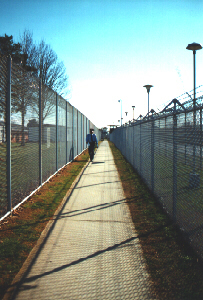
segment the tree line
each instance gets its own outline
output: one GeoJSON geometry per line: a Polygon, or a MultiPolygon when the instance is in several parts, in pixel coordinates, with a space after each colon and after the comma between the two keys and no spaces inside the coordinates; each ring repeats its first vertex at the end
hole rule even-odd
{"type": "MultiPolygon", "coordinates": [[[[51,49],[50,45],[46,44],[44,40],[37,44],[34,43],[32,33],[26,29],[21,37],[20,35],[20,42],[14,44],[13,36],[8,36],[6,33],[4,36],[0,36],[0,56],[1,60],[10,55],[14,64],[12,64],[12,69],[14,74],[12,78],[12,97],[11,104],[13,113],[21,113],[22,140],[20,144],[25,145],[25,136],[24,132],[25,124],[25,116],[29,107],[31,107],[33,112],[37,115],[39,121],[39,105],[37,91],[34,83],[37,78],[41,80],[43,92],[41,101],[42,111],[42,123],[53,111],[55,104],[55,99],[53,96],[53,91],[62,96],[66,96],[68,85],[68,77],[66,74],[66,69],[63,62],[59,61],[57,54],[51,49]],[[15,71],[15,66],[16,68],[16,74],[15,71]]],[[[0,73],[0,116],[6,121],[6,93],[7,83],[5,78],[3,64],[1,64],[0,73]]]]}

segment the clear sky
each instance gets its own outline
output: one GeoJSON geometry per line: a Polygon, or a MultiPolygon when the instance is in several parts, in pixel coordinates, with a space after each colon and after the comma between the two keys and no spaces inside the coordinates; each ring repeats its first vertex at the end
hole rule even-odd
{"type": "MultiPolygon", "coordinates": [[[[122,99],[123,114],[124,122],[133,118],[132,104],[135,106],[134,115],[136,119],[140,114],[147,115],[147,92],[143,85],[150,84],[154,86],[150,92],[150,109],[161,109],[174,98],[193,89],[193,52],[186,50],[187,44],[195,42],[203,45],[203,0],[73,0],[0,0],[1,19],[0,24],[0,35],[13,35],[15,43],[19,41],[19,37],[27,29],[33,33],[33,39],[37,43],[44,39],[52,48],[66,67],[71,89],[70,103],[88,117],[96,126],[101,127],[111,124],[117,124],[121,116],[121,107],[117,99],[122,99]],[[125,111],[129,113],[125,118],[125,111]]],[[[203,85],[203,50],[198,50],[196,57],[196,86],[203,85]]]]}

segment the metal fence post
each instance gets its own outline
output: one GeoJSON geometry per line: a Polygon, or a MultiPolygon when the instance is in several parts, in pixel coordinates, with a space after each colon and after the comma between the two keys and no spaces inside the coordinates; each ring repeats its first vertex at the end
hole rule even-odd
{"type": "Polygon", "coordinates": [[[141,152],[142,148],[141,141],[142,137],[141,136],[141,120],[140,123],[140,174],[141,176],[142,162],[142,157],[141,152]]]}
{"type": "Polygon", "coordinates": [[[133,168],[135,168],[134,158],[135,152],[134,138],[134,133],[135,129],[134,131],[135,126],[133,124],[132,128],[133,132],[133,168]]]}
{"type": "Polygon", "coordinates": [[[68,104],[66,100],[66,165],[68,162],[68,152],[67,154],[68,148],[68,144],[67,146],[68,142],[68,113],[67,108],[68,110],[68,104]]]}
{"type": "MultiPolygon", "coordinates": [[[[86,128],[85,141],[86,143],[86,137],[88,133],[88,127],[87,122],[88,124],[87,116],[86,118],[86,128]]],[[[87,148],[87,144],[85,144],[85,150],[87,148]]]]}
{"type": "Polygon", "coordinates": [[[82,152],[83,148],[83,115],[81,112],[81,148],[79,153],[82,152]]]}
{"type": "Polygon", "coordinates": [[[84,119],[84,115],[82,115],[82,119],[83,129],[83,139],[82,150],[84,150],[84,130],[85,130],[84,126],[85,120],[84,119]]]}
{"type": "Polygon", "coordinates": [[[78,146],[79,137],[78,126],[79,128],[78,124],[79,126],[78,121],[78,109],[77,112],[77,124],[76,122],[77,126],[77,150],[76,155],[78,155],[78,146]]]}
{"type": "Polygon", "coordinates": [[[202,168],[202,106],[200,109],[200,171],[202,168]]]}
{"type": "Polygon", "coordinates": [[[56,172],[58,169],[58,95],[56,92],[56,172]]]}
{"type": "Polygon", "coordinates": [[[154,193],[154,144],[155,146],[154,139],[154,122],[153,113],[152,115],[151,131],[151,183],[152,193],[154,193]]]}
{"type": "Polygon", "coordinates": [[[7,157],[7,201],[8,201],[7,206],[7,211],[11,211],[12,204],[11,203],[11,64],[12,60],[10,56],[9,55],[7,62],[8,77],[7,84],[7,88],[6,115],[6,137],[7,157]]]}
{"type": "Polygon", "coordinates": [[[186,111],[185,113],[185,164],[187,164],[187,126],[186,128],[187,124],[187,120],[186,111]]]}
{"type": "Polygon", "coordinates": [[[39,84],[39,185],[43,184],[42,183],[42,83],[40,79],[39,84]]]}
{"type": "Polygon", "coordinates": [[[174,101],[174,105],[173,122],[173,217],[174,221],[176,221],[176,217],[177,199],[177,123],[176,106],[176,101],[174,101]]]}
{"type": "Polygon", "coordinates": [[[160,131],[161,133],[160,127],[161,129],[160,122],[160,118],[159,120],[159,132],[158,130],[159,134],[158,132],[159,136],[159,155],[160,153],[161,148],[160,145],[160,131]]]}
{"type": "Polygon", "coordinates": [[[166,119],[168,118],[165,117],[165,132],[164,136],[165,146],[165,154],[166,158],[168,154],[167,147],[167,139],[166,141],[167,137],[166,139],[167,135],[167,128],[166,130],[167,125],[166,124],[167,120],[166,119]]]}
{"type": "Polygon", "coordinates": [[[72,161],[74,158],[74,108],[72,105],[72,161]]]}

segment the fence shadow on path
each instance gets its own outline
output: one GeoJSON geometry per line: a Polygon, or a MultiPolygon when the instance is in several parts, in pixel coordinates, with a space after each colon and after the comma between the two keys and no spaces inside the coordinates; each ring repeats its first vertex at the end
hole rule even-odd
{"type": "MultiPolygon", "coordinates": [[[[69,212],[63,213],[61,209],[61,211],[58,215],[52,218],[52,221],[55,222],[60,219],[73,217],[79,215],[88,213],[93,211],[105,209],[112,207],[116,205],[119,205],[123,203],[130,203],[139,200],[135,197],[132,198],[128,198],[127,201],[124,197],[124,199],[117,200],[112,202],[108,202],[96,205],[97,206],[92,206],[79,210],[74,210],[69,212]]],[[[5,229],[0,229],[0,233],[2,231],[6,232],[4,231],[14,230],[22,227],[23,226],[27,226],[27,224],[23,225],[21,224],[14,227],[5,229]]],[[[36,225],[42,223],[44,223],[50,220],[50,218],[41,221],[30,223],[28,224],[30,225],[36,225]]],[[[53,231],[53,228],[52,229],[53,231]]]]}
{"type": "MultiPolygon", "coordinates": [[[[29,267],[26,273],[21,279],[19,282],[15,283],[10,287],[15,288],[15,292],[12,297],[14,297],[19,290],[26,290],[33,289],[38,286],[35,286],[32,285],[30,286],[26,284],[29,283],[33,282],[33,281],[48,275],[59,272],[63,270],[72,266],[77,265],[89,259],[95,258],[96,257],[107,252],[112,251],[120,247],[124,247],[129,246],[129,243],[137,239],[141,238],[145,238],[149,236],[149,235],[157,232],[161,230],[169,225],[169,222],[165,224],[160,226],[153,230],[138,236],[134,236],[125,240],[108,247],[104,249],[100,250],[97,251],[84,257],[82,257],[78,259],[67,264],[62,265],[51,270],[28,278],[25,277],[28,275],[31,268],[33,264],[29,267]]],[[[38,252],[36,256],[35,260],[39,254],[38,252]]]]}

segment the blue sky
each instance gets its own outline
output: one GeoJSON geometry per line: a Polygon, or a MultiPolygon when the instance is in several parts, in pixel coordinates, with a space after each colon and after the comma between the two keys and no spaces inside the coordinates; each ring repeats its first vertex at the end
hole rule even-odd
{"type": "MultiPolygon", "coordinates": [[[[118,99],[122,99],[123,113],[124,122],[132,118],[132,105],[135,105],[135,117],[147,114],[147,93],[143,85],[150,84],[154,86],[150,92],[150,109],[160,109],[174,98],[193,89],[193,57],[192,52],[185,49],[189,43],[197,42],[203,45],[203,0],[138,0],[96,0],[92,1],[78,0],[40,0],[9,0],[5,1],[0,0],[1,17],[0,28],[0,35],[13,35],[16,43],[26,28],[33,33],[33,39],[37,43],[44,39],[52,48],[66,67],[71,89],[70,103],[87,116],[96,126],[100,127],[112,124],[117,124],[121,116],[121,109],[118,99]],[[129,112],[126,118],[124,111],[129,112]]],[[[203,51],[199,50],[196,56],[196,86],[203,85],[203,51]]]]}

